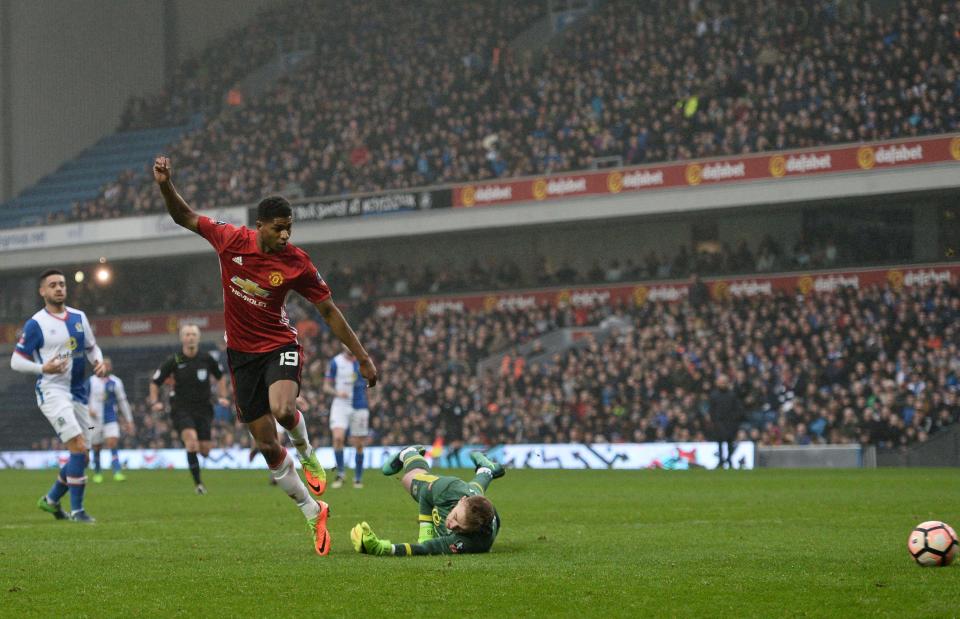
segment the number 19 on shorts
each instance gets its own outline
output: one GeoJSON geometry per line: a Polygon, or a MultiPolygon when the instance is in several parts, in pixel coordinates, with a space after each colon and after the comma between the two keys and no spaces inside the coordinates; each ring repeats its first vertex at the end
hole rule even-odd
{"type": "Polygon", "coordinates": [[[293,366],[295,367],[299,365],[299,355],[298,351],[285,351],[281,353],[279,365],[282,366],[293,366]]]}

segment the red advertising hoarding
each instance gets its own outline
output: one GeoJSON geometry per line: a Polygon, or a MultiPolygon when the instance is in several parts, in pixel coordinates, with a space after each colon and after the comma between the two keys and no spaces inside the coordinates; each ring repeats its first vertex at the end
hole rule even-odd
{"type": "Polygon", "coordinates": [[[177,334],[181,324],[195,324],[203,330],[223,330],[225,326],[223,311],[208,312],[178,313],[126,316],[107,318],[99,318],[91,319],[91,325],[98,337],[121,337],[172,334],[177,334]]]}
{"type": "Polygon", "coordinates": [[[746,155],[738,157],[658,164],[599,172],[581,172],[544,177],[458,185],[453,190],[453,205],[458,208],[534,201],[544,201],[586,196],[607,195],[670,188],[694,187],[704,185],[777,179],[792,177],[856,172],[863,173],[881,169],[960,161],[960,137],[952,135],[794,151],[746,155]]]}
{"type": "MultiPolygon", "coordinates": [[[[200,311],[160,314],[151,314],[108,317],[90,317],[91,326],[98,338],[119,337],[138,337],[160,335],[176,335],[181,324],[189,323],[198,325],[202,330],[223,330],[225,325],[222,311],[200,311]]],[[[0,343],[7,344],[15,343],[23,324],[7,323],[0,325],[0,343]]]]}
{"type": "MultiPolygon", "coordinates": [[[[544,289],[382,300],[377,307],[379,315],[439,314],[449,311],[459,312],[481,310],[521,310],[545,305],[583,307],[624,303],[641,305],[647,302],[675,302],[685,299],[690,285],[686,279],[625,284],[544,289]]],[[[724,278],[703,278],[713,299],[767,295],[777,292],[828,292],[847,287],[859,288],[875,285],[891,285],[894,289],[939,283],[952,283],[960,281],[960,264],[933,264],[904,267],[891,267],[842,271],[827,271],[724,278]]]]}

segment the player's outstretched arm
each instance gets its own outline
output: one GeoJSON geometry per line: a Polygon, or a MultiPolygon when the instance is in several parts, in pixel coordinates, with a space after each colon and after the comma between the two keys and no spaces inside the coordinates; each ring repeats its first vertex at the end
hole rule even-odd
{"type": "Polygon", "coordinates": [[[372,530],[368,523],[363,522],[356,525],[351,531],[351,541],[354,548],[358,553],[380,556],[413,556],[451,554],[450,548],[456,541],[454,536],[441,537],[415,544],[405,543],[394,544],[387,540],[380,539],[372,530]]]}
{"type": "Polygon", "coordinates": [[[360,366],[360,373],[367,380],[369,388],[375,386],[378,380],[377,370],[369,355],[358,339],[354,331],[346,321],[338,307],[334,303],[330,297],[314,305],[332,331],[357,359],[360,366]]]}
{"type": "Polygon", "coordinates": [[[169,157],[161,155],[155,159],[153,170],[154,177],[164,199],[168,213],[177,224],[199,234],[198,222],[199,216],[189,206],[176,190],[172,182],[172,171],[169,157]]]}
{"type": "Polygon", "coordinates": [[[351,530],[351,542],[355,550],[359,553],[380,556],[393,555],[393,546],[389,540],[381,540],[372,530],[370,526],[367,522],[362,522],[354,526],[351,530]]]}

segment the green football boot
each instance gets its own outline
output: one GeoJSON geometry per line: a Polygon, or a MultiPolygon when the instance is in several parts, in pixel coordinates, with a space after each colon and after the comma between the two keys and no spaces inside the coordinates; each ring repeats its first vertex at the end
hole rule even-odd
{"type": "Polygon", "coordinates": [[[45,495],[40,497],[36,504],[38,508],[54,516],[58,520],[69,520],[69,516],[63,510],[59,502],[55,503],[50,503],[45,495]]]}
{"type": "Polygon", "coordinates": [[[483,467],[490,469],[493,479],[499,478],[505,475],[505,469],[501,464],[487,458],[486,455],[479,451],[475,451],[470,454],[470,459],[474,462],[476,469],[483,467]]]}

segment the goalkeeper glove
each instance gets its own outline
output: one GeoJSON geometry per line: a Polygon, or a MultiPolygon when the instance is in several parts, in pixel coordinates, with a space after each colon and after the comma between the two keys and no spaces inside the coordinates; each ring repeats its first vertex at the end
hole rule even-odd
{"type": "Polygon", "coordinates": [[[388,540],[380,540],[372,530],[367,522],[363,522],[354,526],[351,532],[351,541],[355,550],[360,553],[382,556],[392,554],[392,543],[388,540]]]}

